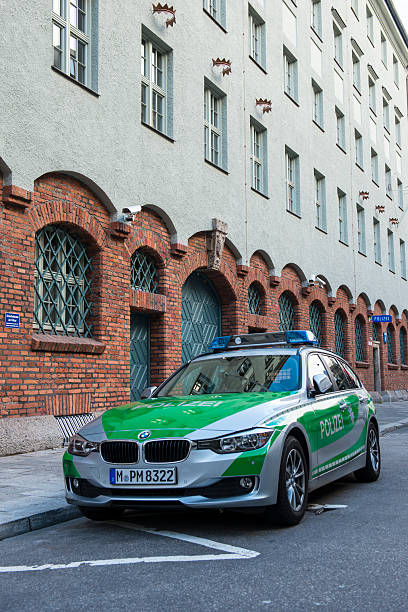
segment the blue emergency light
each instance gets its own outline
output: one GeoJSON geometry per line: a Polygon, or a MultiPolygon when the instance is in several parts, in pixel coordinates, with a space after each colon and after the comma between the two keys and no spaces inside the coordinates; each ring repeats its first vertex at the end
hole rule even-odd
{"type": "Polygon", "coordinates": [[[272,332],[256,333],[230,336],[216,337],[209,346],[209,350],[220,350],[249,347],[255,347],[279,345],[310,345],[317,346],[319,343],[314,334],[308,330],[289,330],[285,332],[272,332]]]}

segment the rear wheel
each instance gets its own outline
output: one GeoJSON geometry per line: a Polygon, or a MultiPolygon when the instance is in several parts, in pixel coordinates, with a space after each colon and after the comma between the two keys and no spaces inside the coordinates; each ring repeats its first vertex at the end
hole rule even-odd
{"type": "Polygon", "coordinates": [[[296,438],[289,436],[285,443],[282,455],[279,476],[278,492],[277,503],[266,510],[266,514],[274,523],[286,526],[290,526],[298,524],[302,519],[306,509],[308,494],[308,481],[307,464],[303,450],[300,444],[296,438]]]}
{"type": "Polygon", "coordinates": [[[123,510],[116,508],[102,508],[83,506],[78,506],[79,509],[83,516],[91,520],[96,521],[104,521],[118,519],[122,515],[123,510]]]}
{"type": "Polygon", "coordinates": [[[378,479],[381,469],[381,457],[379,439],[378,431],[374,424],[371,422],[368,427],[366,457],[366,466],[354,472],[356,479],[361,482],[373,482],[378,479]]]}

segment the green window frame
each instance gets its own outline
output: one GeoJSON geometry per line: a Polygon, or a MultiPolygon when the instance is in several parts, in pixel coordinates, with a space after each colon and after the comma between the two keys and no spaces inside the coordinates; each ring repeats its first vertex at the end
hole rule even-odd
{"type": "Polygon", "coordinates": [[[394,331],[391,325],[387,325],[387,345],[388,363],[393,364],[397,363],[396,362],[395,358],[394,341],[394,331]]]}
{"type": "Polygon", "coordinates": [[[279,326],[281,331],[285,331],[294,329],[294,314],[295,316],[293,301],[288,293],[283,293],[279,298],[279,326]]]}
{"type": "Polygon", "coordinates": [[[363,326],[364,324],[359,315],[355,320],[355,353],[356,361],[364,361],[364,354],[363,333],[363,326]]]}
{"type": "Polygon", "coordinates": [[[252,283],[248,289],[248,309],[250,314],[261,315],[262,313],[261,299],[261,294],[255,283],[252,283]]]}
{"type": "Polygon", "coordinates": [[[344,358],[345,356],[345,345],[344,341],[345,337],[345,317],[340,311],[336,311],[334,318],[335,336],[335,350],[336,354],[344,358]]]}
{"type": "Polygon", "coordinates": [[[315,301],[310,304],[309,309],[309,321],[310,329],[314,334],[318,340],[318,346],[320,347],[322,343],[322,310],[318,302],[315,301]]]}
{"type": "Polygon", "coordinates": [[[158,293],[158,277],[155,262],[151,256],[140,249],[138,249],[133,254],[131,258],[131,287],[136,290],[152,293],[158,293]]]}
{"type": "Polygon", "coordinates": [[[400,351],[401,365],[407,365],[407,335],[406,330],[402,328],[400,331],[400,351]]]}

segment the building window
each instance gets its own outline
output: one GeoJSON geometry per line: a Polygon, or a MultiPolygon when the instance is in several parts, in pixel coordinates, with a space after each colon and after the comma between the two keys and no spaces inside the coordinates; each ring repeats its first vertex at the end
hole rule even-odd
{"type": "Polygon", "coordinates": [[[336,141],[338,146],[345,151],[346,147],[345,124],[345,118],[343,113],[336,107],[335,109],[336,119],[336,141]]]}
{"type": "Polygon", "coordinates": [[[389,106],[388,102],[384,96],[383,99],[383,124],[385,129],[389,132],[390,132],[390,115],[389,106]]]}
{"type": "Polygon", "coordinates": [[[382,31],[381,33],[381,58],[383,63],[387,68],[387,41],[382,31]]]}
{"type": "Polygon", "coordinates": [[[279,298],[279,322],[281,331],[285,331],[294,329],[294,308],[293,301],[289,293],[285,292],[279,298]]]}
{"type": "Polygon", "coordinates": [[[249,4],[248,10],[249,26],[249,38],[250,48],[249,53],[251,58],[263,68],[265,69],[266,63],[265,27],[265,23],[259,15],[255,11],[249,4]]]}
{"type": "Polygon", "coordinates": [[[86,320],[91,310],[91,303],[88,299],[91,283],[91,260],[80,240],[60,227],[50,225],[38,231],[35,238],[35,273],[34,317],[33,327],[44,333],[90,337],[91,333],[91,327],[86,320]]]}
{"type": "Polygon", "coordinates": [[[323,114],[323,92],[320,86],[312,79],[313,101],[313,121],[322,128],[324,127],[323,114]]]}
{"type": "Polygon", "coordinates": [[[398,201],[398,205],[401,210],[404,210],[404,199],[403,186],[402,182],[398,179],[397,180],[397,185],[398,201]]]}
{"type": "Polygon", "coordinates": [[[360,60],[357,54],[353,52],[352,52],[353,74],[353,84],[356,89],[360,92],[361,90],[361,77],[360,60]]]}
{"type": "Polygon", "coordinates": [[[325,231],[327,230],[326,213],[326,198],[325,177],[320,173],[316,170],[314,170],[315,209],[316,213],[315,222],[318,229],[325,231]]]}
{"type": "Polygon", "coordinates": [[[322,312],[319,302],[315,301],[310,304],[309,311],[309,323],[310,329],[318,340],[318,346],[321,346],[322,342],[322,331],[323,327],[322,320],[322,312]]]}
{"type": "Polygon", "coordinates": [[[374,44],[374,30],[373,15],[367,5],[366,7],[366,11],[367,31],[367,36],[372,43],[374,44]]]}
{"type": "Polygon", "coordinates": [[[394,364],[396,362],[395,357],[394,335],[394,331],[392,326],[390,323],[387,327],[387,345],[388,363],[394,364]]]}
{"type": "Polygon", "coordinates": [[[285,150],[286,172],[286,202],[287,210],[300,216],[300,200],[299,177],[299,156],[287,147],[285,150]]]}
{"type": "Polygon", "coordinates": [[[400,240],[400,263],[401,277],[406,280],[407,278],[407,273],[406,256],[405,241],[401,239],[400,240]]]}
{"type": "Polygon", "coordinates": [[[262,314],[261,307],[261,296],[260,292],[255,283],[253,283],[249,286],[248,293],[248,310],[250,314],[260,315],[262,314]]]}
{"type": "Polygon", "coordinates": [[[296,101],[298,100],[298,66],[296,58],[284,47],[283,51],[284,69],[284,90],[286,94],[296,101]]]}
{"type": "Polygon", "coordinates": [[[362,170],[363,166],[363,146],[362,137],[360,133],[356,130],[355,131],[355,162],[362,170]]]}
{"type": "Polygon", "coordinates": [[[226,152],[226,97],[218,90],[205,84],[204,93],[204,156],[206,160],[221,168],[226,169],[227,165],[226,152]]]}
{"type": "Polygon", "coordinates": [[[377,185],[379,184],[378,157],[378,156],[374,149],[371,148],[371,172],[373,183],[374,181],[377,185]]]}
{"type": "Polygon", "coordinates": [[[351,0],[351,7],[357,17],[358,15],[358,0],[351,0]]]}
{"type": "Polygon", "coordinates": [[[389,270],[394,273],[395,273],[395,266],[394,245],[394,236],[392,231],[388,229],[387,231],[388,247],[388,260],[389,270]]]}
{"type": "Polygon", "coordinates": [[[334,58],[341,68],[343,65],[343,50],[342,37],[342,33],[341,29],[337,25],[337,24],[333,22],[334,44],[334,58]]]}
{"type": "Polygon", "coordinates": [[[155,262],[151,256],[139,249],[133,253],[131,260],[131,288],[144,292],[157,293],[158,279],[155,262]]]}
{"type": "Polygon", "coordinates": [[[91,12],[92,4],[90,0],[53,0],[52,18],[53,22],[53,48],[54,52],[53,65],[77,81],[90,87],[92,86],[91,61],[91,46],[92,16],[91,12]]]}
{"type": "Polygon", "coordinates": [[[379,264],[381,264],[382,260],[381,259],[381,244],[380,225],[379,221],[375,218],[373,218],[373,227],[374,249],[374,254],[375,262],[379,264]]]}
{"type": "Polygon", "coordinates": [[[172,63],[171,52],[168,48],[149,39],[146,31],[143,35],[141,45],[141,121],[157,130],[169,136],[172,134],[170,97],[169,85],[171,78],[171,67],[172,63]]]}
{"type": "Polygon", "coordinates": [[[385,180],[386,194],[391,200],[392,198],[392,179],[391,170],[386,163],[385,168],[385,180]]]}
{"type": "Polygon", "coordinates": [[[407,334],[405,330],[406,329],[401,328],[400,331],[400,348],[401,364],[403,365],[407,365],[408,361],[407,360],[407,334]]]}
{"type": "Polygon", "coordinates": [[[219,23],[225,28],[226,26],[226,0],[203,0],[203,7],[211,16],[215,20],[219,23]]]}
{"type": "Polygon", "coordinates": [[[401,126],[399,117],[396,114],[395,117],[395,135],[396,143],[401,149],[401,126]]]}
{"type": "Polygon", "coordinates": [[[355,341],[356,357],[356,361],[360,361],[360,362],[364,361],[364,356],[363,333],[363,328],[364,324],[361,316],[360,315],[355,318],[355,341]]]}
{"type": "Polygon", "coordinates": [[[339,239],[343,244],[348,244],[348,234],[347,211],[347,202],[346,195],[342,191],[338,189],[337,192],[338,196],[339,226],[339,239]]]}
{"type": "Polygon", "coordinates": [[[345,316],[341,311],[337,310],[334,317],[335,337],[335,350],[336,354],[344,358],[345,356],[345,316]]]}
{"type": "Polygon", "coordinates": [[[357,203],[357,223],[358,245],[358,251],[365,256],[366,252],[366,242],[365,219],[365,210],[357,203]]]}
{"type": "Polygon", "coordinates": [[[368,80],[369,90],[369,106],[371,110],[375,113],[376,113],[376,90],[375,83],[369,76],[368,80]]]}
{"type": "Polygon", "coordinates": [[[265,195],[267,194],[267,179],[268,175],[267,168],[267,130],[252,118],[250,126],[251,132],[251,178],[252,188],[265,195]]]}
{"type": "Polygon", "coordinates": [[[322,19],[321,0],[311,0],[311,26],[321,39],[322,37],[322,19]]]}
{"type": "Polygon", "coordinates": [[[394,54],[393,56],[393,68],[394,82],[397,87],[399,87],[399,69],[398,60],[394,54]]]}

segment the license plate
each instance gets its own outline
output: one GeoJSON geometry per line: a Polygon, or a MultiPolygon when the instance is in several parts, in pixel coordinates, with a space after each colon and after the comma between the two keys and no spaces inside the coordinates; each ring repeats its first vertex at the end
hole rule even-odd
{"type": "Polygon", "coordinates": [[[127,486],[134,485],[152,485],[161,486],[177,484],[177,472],[175,467],[170,468],[153,469],[147,468],[136,469],[124,468],[110,468],[110,485],[123,485],[127,486]]]}

